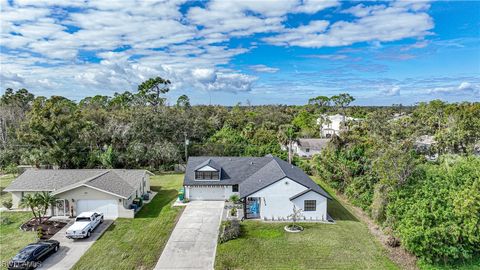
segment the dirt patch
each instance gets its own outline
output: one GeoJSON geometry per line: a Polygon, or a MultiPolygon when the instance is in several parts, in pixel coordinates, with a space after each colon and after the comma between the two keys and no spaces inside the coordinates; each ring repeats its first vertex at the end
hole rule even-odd
{"type": "Polygon", "coordinates": [[[389,258],[393,261],[403,269],[408,270],[415,270],[419,269],[416,264],[417,258],[412,254],[407,251],[401,246],[393,247],[389,245],[389,241],[391,241],[391,237],[383,232],[383,231],[362,209],[351,204],[346,197],[342,194],[337,192],[336,194],[337,198],[342,204],[347,206],[350,211],[362,222],[367,225],[368,228],[372,235],[376,237],[387,251],[389,258]]]}
{"type": "Polygon", "coordinates": [[[24,231],[32,231],[37,232],[38,228],[41,227],[42,229],[42,235],[41,239],[45,240],[50,238],[59,231],[65,226],[67,225],[67,223],[58,221],[51,221],[44,217],[42,220],[43,222],[39,224],[38,220],[34,218],[31,219],[20,226],[20,228],[24,231]]]}

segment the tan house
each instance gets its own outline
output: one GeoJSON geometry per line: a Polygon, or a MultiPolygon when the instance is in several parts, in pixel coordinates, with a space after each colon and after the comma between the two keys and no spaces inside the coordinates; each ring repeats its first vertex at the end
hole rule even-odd
{"type": "Polygon", "coordinates": [[[75,216],[81,212],[92,211],[102,212],[106,218],[113,219],[118,217],[133,218],[135,213],[131,206],[133,199],[137,198],[150,191],[150,182],[149,178],[152,173],[148,171],[144,170],[106,169],[61,169],[57,170],[49,169],[28,169],[12,182],[4,191],[12,193],[12,207],[18,209],[21,200],[25,194],[45,191],[49,192],[57,198],[57,204],[50,209],[50,215],[55,216],[75,216]]]}

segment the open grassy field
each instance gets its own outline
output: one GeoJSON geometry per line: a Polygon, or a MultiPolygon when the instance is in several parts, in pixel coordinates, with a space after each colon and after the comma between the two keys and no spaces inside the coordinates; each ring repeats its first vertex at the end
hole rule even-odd
{"type": "Polygon", "coordinates": [[[0,269],[5,269],[8,262],[18,251],[28,244],[36,241],[36,233],[32,232],[25,232],[19,229],[20,225],[32,217],[32,214],[29,212],[1,212],[0,215],[0,269]]]}
{"type": "Polygon", "coordinates": [[[389,259],[381,245],[369,232],[367,227],[357,219],[335,199],[335,193],[326,187],[334,199],[328,203],[328,212],[338,223],[333,225],[327,224],[303,223],[305,230],[300,233],[288,233],[283,230],[285,223],[265,223],[258,221],[244,221],[242,227],[243,233],[242,237],[219,245],[217,249],[215,268],[220,269],[399,269],[396,265],[389,259]]]}
{"type": "Polygon", "coordinates": [[[175,175],[153,176],[151,181],[152,189],[159,192],[151,202],[143,207],[134,219],[129,219],[119,218],[114,223],[105,233],[101,238],[97,240],[94,244],[72,269],[152,269],[155,265],[172,231],[181,212],[181,208],[171,206],[177,195],[177,191],[180,187],[184,176],[179,174],[175,175]]]}

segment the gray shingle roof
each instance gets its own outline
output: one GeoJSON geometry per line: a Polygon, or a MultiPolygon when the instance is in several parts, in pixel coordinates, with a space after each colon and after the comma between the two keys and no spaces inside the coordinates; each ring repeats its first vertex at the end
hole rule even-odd
{"type": "Polygon", "coordinates": [[[302,138],[298,139],[298,145],[305,148],[308,148],[316,150],[321,150],[327,146],[330,139],[323,139],[302,138]]]}
{"type": "Polygon", "coordinates": [[[11,183],[4,191],[8,192],[15,191],[50,191],[55,193],[59,193],[82,185],[86,185],[112,193],[122,197],[128,197],[134,192],[136,187],[140,184],[147,171],[143,170],[97,169],[62,169],[58,170],[44,169],[28,169],[11,183]]]}
{"type": "Polygon", "coordinates": [[[239,184],[240,197],[245,197],[257,191],[286,177],[312,190],[328,198],[332,198],[328,194],[300,169],[276,157],[270,155],[263,157],[190,157],[188,161],[184,181],[184,185],[226,185],[239,184]],[[194,172],[197,167],[209,159],[214,161],[222,167],[221,181],[194,181],[194,172]]]}
{"type": "Polygon", "coordinates": [[[216,163],[216,162],[211,159],[208,159],[202,163],[196,167],[195,166],[195,170],[201,169],[202,168],[206,166],[210,166],[210,167],[219,171],[221,170],[221,166],[216,163]]]}

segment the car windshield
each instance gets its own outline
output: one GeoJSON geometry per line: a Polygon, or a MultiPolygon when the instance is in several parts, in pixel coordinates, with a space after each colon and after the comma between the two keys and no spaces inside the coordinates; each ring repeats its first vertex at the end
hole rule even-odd
{"type": "Polygon", "coordinates": [[[76,221],[90,221],[90,218],[88,217],[78,217],[77,216],[76,221]]]}
{"type": "Polygon", "coordinates": [[[13,259],[14,260],[24,260],[28,259],[28,257],[40,246],[36,245],[29,245],[20,251],[13,259]]]}

